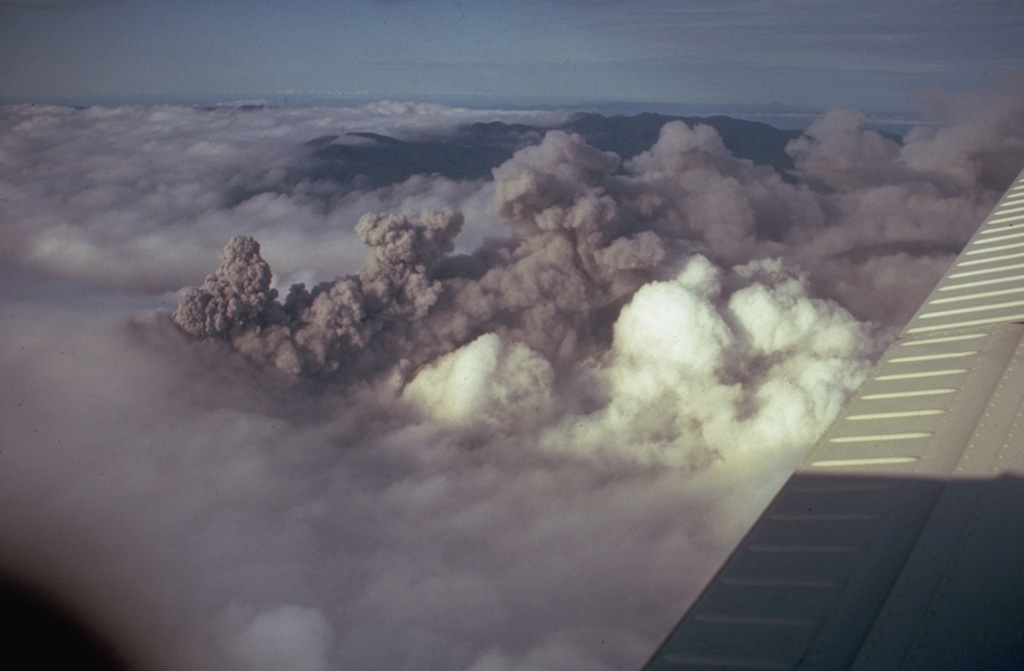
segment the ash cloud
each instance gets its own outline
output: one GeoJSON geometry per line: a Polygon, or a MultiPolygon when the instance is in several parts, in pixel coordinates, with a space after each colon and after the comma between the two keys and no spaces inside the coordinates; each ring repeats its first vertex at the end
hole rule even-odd
{"type": "Polygon", "coordinates": [[[366,215],[356,225],[356,234],[371,250],[370,258],[357,276],[322,283],[309,290],[302,284],[292,285],[283,304],[277,301],[277,291],[271,288],[270,266],[261,258],[259,244],[249,236],[234,237],[221,254],[222,265],[200,286],[186,292],[172,318],[184,332],[194,336],[222,338],[259,360],[270,362],[286,372],[324,375],[377,366],[360,356],[377,337],[425,317],[441,293],[441,284],[430,277],[441,260],[454,249],[454,239],[464,222],[461,213],[425,213],[415,218],[403,215],[366,215]]]}
{"type": "MultiPolygon", "coordinates": [[[[353,110],[249,110],[4,108],[1,183],[6,229],[0,338],[0,412],[6,432],[0,460],[0,566],[56,587],[145,669],[586,669],[638,668],[845,400],[896,325],[910,314],[1024,160],[1024,107],[1001,101],[970,116],[934,102],[944,121],[896,139],[869,130],[856,112],[831,111],[789,145],[793,175],[735,155],[712,126],[667,122],[651,146],[624,156],[568,127],[541,133],[495,166],[490,180],[414,175],[398,183],[347,191],[330,180],[295,179],[310,167],[307,140],[357,130],[417,142],[484,118],[472,112],[390,103],[353,110]]],[[[508,116],[502,122],[547,129],[566,124],[566,116],[508,116]]]]}
{"type": "Polygon", "coordinates": [[[360,273],[314,286],[295,285],[282,302],[277,301],[266,264],[249,238],[236,238],[225,250],[221,270],[183,298],[174,319],[188,334],[220,336],[250,356],[292,373],[358,378],[390,368],[407,378],[420,366],[489,332],[526,344],[560,368],[607,348],[617,310],[646,282],[670,279],[687,256],[701,253],[724,268],[772,258],[806,277],[814,295],[839,301],[861,318],[896,326],[905,318],[1014,174],[1006,170],[1024,132],[1022,108],[1002,106],[984,117],[996,127],[1015,131],[995,149],[983,134],[960,129],[914,130],[902,142],[867,128],[864,115],[840,109],[826,114],[787,146],[799,181],[786,180],[776,169],[733,156],[712,126],[671,121],[663,126],[653,146],[627,160],[589,145],[580,135],[552,129],[539,143],[522,148],[493,170],[491,216],[506,227],[507,235],[465,255],[451,256],[465,217],[458,210],[364,216],[354,228],[371,253],[360,273]],[[891,281],[895,300],[866,302],[861,288],[868,277],[891,281]],[[909,263],[929,272],[919,285],[894,280],[909,263]],[[248,263],[239,254],[256,254],[248,263]]]}

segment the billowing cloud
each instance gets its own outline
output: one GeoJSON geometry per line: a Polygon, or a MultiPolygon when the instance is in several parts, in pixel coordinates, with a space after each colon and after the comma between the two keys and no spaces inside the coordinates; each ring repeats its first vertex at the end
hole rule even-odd
{"type": "MultiPolygon", "coordinates": [[[[0,186],[5,218],[0,338],[0,400],[5,436],[0,459],[0,566],[54,587],[144,667],[158,669],[613,669],[638,668],[859,381],[895,325],[906,318],[1024,160],[1022,107],[1003,102],[896,139],[867,129],[862,115],[829,112],[789,146],[797,169],[792,177],[732,155],[711,127],[668,123],[653,146],[630,158],[599,150],[575,133],[550,130],[494,168],[492,180],[418,175],[361,189],[311,177],[309,141],[364,142],[349,131],[403,138],[436,137],[477,113],[390,103],[353,110],[4,107],[0,186]]],[[[501,116],[556,126],[559,114],[501,116]]]]}

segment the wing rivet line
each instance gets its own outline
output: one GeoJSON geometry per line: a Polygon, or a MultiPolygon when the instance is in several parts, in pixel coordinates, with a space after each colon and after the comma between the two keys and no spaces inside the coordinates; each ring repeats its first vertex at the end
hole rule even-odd
{"type": "Polygon", "coordinates": [[[940,298],[928,302],[929,305],[934,305],[975,300],[1024,292],[1024,286],[1013,287],[1013,288],[993,290],[940,298]]]}
{"type": "Polygon", "coordinates": [[[1002,235],[998,235],[993,237],[983,238],[974,241],[973,244],[976,245],[988,244],[1005,240],[1012,239],[1024,238],[1024,232],[1015,232],[1002,235]]]}
{"type": "Polygon", "coordinates": [[[884,419],[893,419],[916,418],[944,414],[946,411],[942,409],[919,409],[917,410],[859,414],[855,415],[850,415],[845,418],[846,421],[864,421],[884,419]]]}
{"type": "Polygon", "coordinates": [[[911,456],[900,456],[898,457],[856,458],[846,459],[822,460],[812,462],[810,466],[819,468],[842,467],[873,466],[882,465],[893,465],[913,463],[919,461],[921,457],[911,456]]]}
{"type": "Polygon", "coordinates": [[[954,322],[911,328],[905,331],[910,334],[974,326],[978,326],[1011,322],[1020,319],[1024,319],[1024,313],[984,318],[978,319],[954,322]]]}
{"type": "MultiPolygon", "coordinates": [[[[964,252],[964,256],[976,256],[980,254],[984,254],[1011,249],[1015,249],[1024,246],[1024,242],[1012,242],[1007,244],[992,246],[974,247],[964,252]]],[[[993,242],[998,241],[995,239],[991,239],[986,242],[993,242]]],[[[1009,238],[1013,236],[1005,236],[1009,238]]]]}
{"type": "Polygon", "coordinates": [[[978,353],[978,350],[968,350],[964,351],[938,354],[898,357],[890,359],[888,363],[904,363],[943,360],[969,357],[978,353]]]}
{"type": "MultiPolygon", "coordinates": [[[[1024,215],[1018,214],[1007,216],[1002,216],[995,218],[989,220],[989,224],[1002,223],[1021,220],[1024,219],[1024,215]]],[[[1004,212],[999,214],[1002,215],[1006,213],[1004,212]]]]}
{"type": "Polygon", "coordinates": [[[915,347],[949,343],[988,337],[983,333],[968,333],[949,336],[943,336],[904,341],[899,343],[899,347],[915,347]]]}
{"type": "Polygon", "coordinates": [[[830,438],[828,442],[835,443],[852,443],[873,442],[915,440],[929,437],[933,434],[930,432],[907,432],[903,433],[879,434],[840,436],[830,438]]]}
{"type": "Polygon", "coordinates": [[[894,392],[867,394],[860,397],[861,400],[866,400],[870,401],[877,400],[889,400],[907,398],[923,397],[952,394],[957,392],[958,390],[954,388],[937,388],[933,389],[913,390],[894,392]]]}
{"type": "Polygon", "coordinates": [[[968,369],[958,368],[956,369],[943,369],[931,371],[927,371],[876,376],[874,379],[878,381],[889,381],[904,380],[924,378],[954,375],[966,373],[968,369]]]}
{"type": "Polygon", "coordinates": [[[998,273],[1013,270],[1018,270],[1024,268],[1024,262],[1017,264],[1003,265],[992,268],[985,268],[952,273],[948,275],[948,279],[957,279],[965,277],[971,277],[981,275],[998,273]]]}
{"type": "Polygon", "coordinates": [[[919,319],[932,319],[940,317],[993,310],[1010,307],[1016,307],[1024,305],[1024,300],[1008,301],[975,306],[937,311],[919,315],[919,319]]]}

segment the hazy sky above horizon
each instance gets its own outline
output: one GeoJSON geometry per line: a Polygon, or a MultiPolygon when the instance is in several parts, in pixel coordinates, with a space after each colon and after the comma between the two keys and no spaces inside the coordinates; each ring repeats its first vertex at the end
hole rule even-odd
{"type": "Polygon", "coordinates": [[[1021,29],[1024,24],[1024,5],[1014,0],[866,0],[855,4],[833,0],[629,0],[524,0],[517,2],[448,0],[256,1],[64,0],[0,0],[0,101],[68,102],[126,102],[158,99],[217,100],[234,97],[354,97],[407,99],[437,97],[481,103],[564,104],[604,101],[767,104],[773,102],[804,108],[850,106],[866,110],[906,108],[913,92],[934,87],[953,93],[1007,81],[1024,67],[1021,29]]]}

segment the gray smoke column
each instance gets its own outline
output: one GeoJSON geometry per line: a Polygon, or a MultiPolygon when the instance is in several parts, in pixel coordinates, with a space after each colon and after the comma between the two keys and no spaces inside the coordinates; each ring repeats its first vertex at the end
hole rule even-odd
{"type": "Polygon", "coordinates": [[[260,245],[251,237],[237,236],[230,241],[221,254],[221,266],[199,287],[190,289],[182,299],[178,309],[174,315],[175,322],[188,334],[199,337],[221,337],[227,339],[261,318],[268,304],[276,298],[277,292],[271,288],[271,271],[269,265],[260,257],[260,245]]]}
{"type": "Polygon", "coordinates": [[[271,289],[269,269],[252,238],[235,237],[223,251],[221,267],[202,286],[186,292],[173,318],[185,332],[198,337],[216,336],[228,340],[237,350],[288,372],[349,378],[381,371],[385,362],[398,364],[400,370],[412,369],[485,333],[498,332],[528,344],[557,360],[578,357],[577,345],[591,346],[602,308],[633,293],[668,256],[660,236],[629,223],[608,191],[619,158],[586,145],[580,137],[552,130],[538,146],[526,148],[495,170],[495,210],[518,235],[478,251],[472,258],[448,258],[464,220],[460,212],[424,212],[420,214],[367,214],[355,228],[370,253],[360,273],[308,289],[302,285],[293,286],[282,304],[271,289]]]}
{"type": "Polygon", "coordinates": [[[216,274],[184,297],[174,319],[188,334],[226,338],[236,350],[288,372],[352,381],[392,370],[405,380],[419,368],[487,333],[531,347],[560,372],[607,351],[619,309],[645,284],[672,279],[691,255],[700,254],[722,269],[773,258],[808,282],[818,296],[836,299],[862,318],[898,325],[998,194],[994,189],[1010,178],[1002,170],[1024,135],[1019,107],[993,107],[993,125],[1012,130],[1007,150],[997,154],[985,136],[975,135],[981,148],[972,155],[966,130],[913,131],[904,144],[867,128],[864,115],[840,109],[827,113],[789,146],[801,181],[787,181],[773,169],[731,155],[713,127],[666,123],[653,147],[623,163],[617,155],[591,147],[578,135],[550,130],[539,144],[521,149],[494,171],[492,214],[507,227],[504,238],[487,242],[470,255],[451,256],[464,217],[457,211],[365,215],[354,229],[370,252],[360,273],[312,287],[293,286],[282,304],[271,292],[269,270],[251,239],[231,241],[216,274]],[[858,285],[886,282],[893,300],[867,303],[858,285]],[[915,266],[911,278],[895,282],[895,273],[915,266]]]}
{"type": "Polygon", "coordinates": [[[344,363],[358,368],[362,363],[357,356],[378,334],[422,318],[437,300],[442,286],[430,276],[439,262],[454,249],[453,241],[464,221],[458,212],[427,212],[415,218],[403,215],[364,215],[355,230],[372,253],[358,275],[320,284],[309,290],[302,284],[292,286],[284,303],[277,302],[277,292],[271,288],[270,266],[261,258],[259,244],[246,235],[233,238],[223,250],[221,266],[199,287],[187,291],[172,318],[184,332],[200,337],[219,336],[255,359],[266,361],[289,373],[332,374],[344,363]]]}

